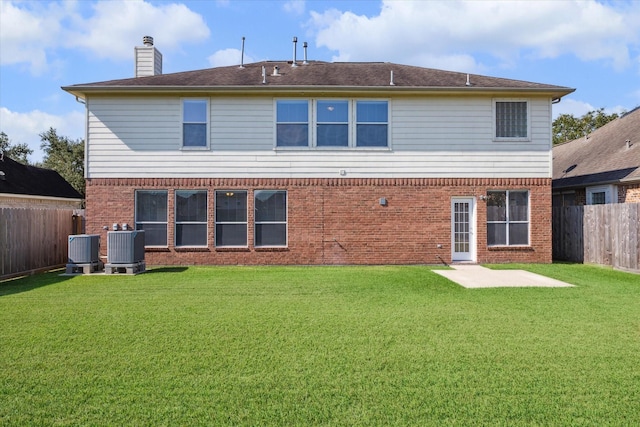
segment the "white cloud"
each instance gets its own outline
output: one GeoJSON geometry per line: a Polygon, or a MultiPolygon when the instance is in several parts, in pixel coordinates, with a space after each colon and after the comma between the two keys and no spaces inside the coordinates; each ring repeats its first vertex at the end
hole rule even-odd
{"type": "Polygon", "coordinates": [[[46,71],[48,60],[47,51],[55,46],[62,30],[60,24],[66,11],[55,4],[46,5],[38,3],[34,4],[35,10],[18,7],[10,1],[0,1],[0,46],[2,53],[0,57],[0,65],[26,64],[32,74],[39,75],[46,71]]]}
{"type": "Polygon", "coordinates": [[[142,0],[131,0],[124,2],[109,1],[96,3],[94,7],[94,15],[87,19],[81,19],[70,33],[67,42],[68,46],[85,48],[100,58],[123,59],[130,59],[132,52],[132,46],[142,44],[142,36],[149,35],[154,36],[154,43],[161,46],[165,50],[178,49],[182,43],[200,41],[209,37],[210,31],[202,16],[192,11],[183,4],[169,3],[161,3],[157,6],[142,0]],[[121,18],[126,15],[126,19],[121,18]]]}
{"type": "MultiPolygon", "coordinates": [[[[614,3],[602,4],[595,1],[463,1],[434,1],[428,2],[384,0],[379,15],[369,17],[333,9],[320,13],[313,11],[308,25],[315,31],[317,45],[338,52],[333,60],[386,60],[407,62],[407,58],[413,59],[415,65],[432,66],[436,64],[451,69],[460,63],[460,59],[473,54],[489,55],[503,64],[509,64],[520,55],[535,58],[552,58],[567,54],[574,55],[582,60],[604,60],[619,70],[629,66],[637,59],[631,57],[630,48],[640,44],[640,2],[620,5],[614,3]]],[[[480,65],[466,58],[467,66],[480,65]]]]}
{"type": "Polygon", "coordinates": [[[305,10],[306,4],[305,0],[291,0],[284,3],[283,8],[285,12],[291,13],[296,15],[300,15],[304,14],[305,10]]]}
{"type": "Polygon", "coordinates": [[[163,50],[179,50],[183,43],[203,41],[209,37],[210,31],[202,16],[192,11],[183,4],[163,2],[155,5],[143,0],[113,1],[104,1],[93,4],[89,16],[84,16],[80,11],[79,5],[77,1],[53,2],[14,2],[2,0],[0,4],[1,10],[0,19],[1,65],[27,64],[32,74],[41,74],[49,70],[52,64],[51,57],[61,50],[79,48],[90,52],[95,57],[116,60],[131,60],[133,46],[142,45],[142,36],[149,35],[154,36],[156,44],[161,45],[163,50]]]}
{"type": "Polygon", "coordinates": [[[57,130],[58,136],[65,136],[71,139],[84,139],[85,125],[85,116],[84,112],[74,111],[61,115],[55,115],[38,110],[35,110],[24,113],[14,112],[5,107],[0,107],[0,122],[2,125],[0,131],[5,132],[12,143],[26,143],[34,152],[29,159],[32,162],[38,162],[43,160],[43,153],[40,148],[41,140],[39,134],[45,132],[51,127],[57,130]]]}
{"type": "MultiPolygon", "coordinates": [[[[242,53],[241,50],[232,48],[216,51],[215,53],[208,57],[209,64],[213,67],[227,66],[234,65],[240,65],[242,53]]],[[[253,58],[245,53],[244,56],[244,63],[247,64],[255,61],[253,58]]]]}

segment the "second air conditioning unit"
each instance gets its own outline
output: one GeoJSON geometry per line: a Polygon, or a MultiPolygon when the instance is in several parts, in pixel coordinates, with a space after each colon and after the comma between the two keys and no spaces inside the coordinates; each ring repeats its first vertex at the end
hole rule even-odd
{"type": "Polygon", "coordinates": [[[145,246],[144,231],[139,230],[133,231],[109,231],[107,234],[107,258],[109,264],[134,264],[144,261],[145,252],[144,247],[145,246]]]}

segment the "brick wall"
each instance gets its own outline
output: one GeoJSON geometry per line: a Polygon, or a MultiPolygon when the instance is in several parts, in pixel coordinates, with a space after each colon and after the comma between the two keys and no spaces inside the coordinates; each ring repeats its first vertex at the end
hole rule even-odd
{"type": "Polygon", "coordinates": [[[618,185],[618,203],[640,203],[640,184],[633,184],[629,185],[618,185]]]}
{"type": "Polygon", "coordinates": [[[482,263],[505,262],[551,262],[551,179],[233,179],[186,179],[91,179],[87,181],[86,194],[87,233],[102,235],[102,253],[106,254],[106,233],[113,223],[135,225],[135,190],[148,189],[169,190],[168,248],[147,250],[146,260],[149,265],[243,264],[257,265],[266,264],[434,264],[451,262],[451,196],[476,197],[477,262],[482,263]],[[486,203],[479,198],[489,190],[525,189],[530,191],[530,247],[486,247],[486,203]],[[253,243],[253,191],[258,189],[282,189],[288,191],[288,248],[254,248],[253,243]],[[174,247],[174,190],[181,189],[208,189],[208,247],[188,249],[174,247]],[[248,190],[248,248],[216,248],[214,244],[214,194],[215,190],[248,190]],[[387,205],[380,205],[379,198],[386,198],[387,205]]]}

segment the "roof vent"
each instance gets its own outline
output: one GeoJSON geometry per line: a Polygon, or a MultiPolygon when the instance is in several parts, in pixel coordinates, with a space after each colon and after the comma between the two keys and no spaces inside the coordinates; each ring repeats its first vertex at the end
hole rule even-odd
{"type": "Polygon", "coordinates": [[[273,70],[272,76],[279,76],[281,75],[279,71],[279,66],[275,66],[274,65],[273,70]]]}
{"type": "Polygon", "coordinates": [[[143,36],[143,42],[144,46],[149,46],[149,47],[153,46],[154,42],[153,41],[153,37],[151,36],[143,36]]]}
{"type": "Polygon", "coordinates": [[[390,72],[390,86],[395,86],[394,79],[394,73],[392,69],[390,72]]]}
{"type": "Polygon", "coordinates": [[[241,56],[241,63],[239,67],[240,68],[245,68],[244,65],[244,58],[245,42],[245,38],[243,35],[242,39],[241,56]]]}
{"type": "Polygon", "coordinates": [[[297,51],[297,37],[294,36],[293,39],[293,58],[292,67],[296,67],[298,66],[296,61],[297,51]]]}
{"type": "Polygon", "coordinates": [[[6,176],[5,172],[1,171],[0,172],[0,181],[2,181],[6,180],[6,176]]]}
{"type": "Polygon", "coordinates": [[[471,86],[470,80],[470,76],[467,72],[466,78],[466,82],[465,85],[467,86],[471,86]]]}
{"type": "Polygon", "coordinates": [[[628,139],[624,142],[626,142],[627,149],[629,149],[634,145],[632,144],[630,139],[628,139]]]}
{"type": "Polygon", "coordinates": [[[307,56],[307,49],[308,45],[307,42],[304,42],[303,44],[304,56],[303,65],[308,65],[307,56]]]}

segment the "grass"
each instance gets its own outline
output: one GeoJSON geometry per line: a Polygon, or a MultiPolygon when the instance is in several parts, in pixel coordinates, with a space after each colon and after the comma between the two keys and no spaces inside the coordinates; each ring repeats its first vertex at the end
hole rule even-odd
{"type": "Polygon", "coordinates": [[[640,425],[640,276],[578,264],[498,266],[494,268],[523,268],[575,284],[575,288],[532,288],[464,289],[423,267],[201,267],[156,269],[138,276],[63,277],[53,273],[0,283],[0,425],[461,425],[558,425],[640,425]]]}

